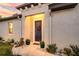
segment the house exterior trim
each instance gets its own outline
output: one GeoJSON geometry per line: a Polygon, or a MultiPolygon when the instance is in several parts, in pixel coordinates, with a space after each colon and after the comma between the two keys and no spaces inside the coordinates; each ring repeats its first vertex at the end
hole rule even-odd
{"type": "Polygon", "coordinates": [[[28,9],[29,7],[30,9],[31,5],[37,6],[39,4],[37,3],[25,3],[16,7],[18,9],[23,8],[21,9],[25,9],[26,5],[28,9]]]}
{"type": "Polygon", "coordinates": [[[49,8],[52,12],[57,11],[68,9],[74,8],[77,4],[78,3],[53,3],[49,5],[49,8]]]}
{"type": "Polygon", "coordinates": [[[10,17],[0,18],[0,22],[4,21],[11,20],[17,19],[18,16],[21,18],[22,16],[20,13],[19,15],[15,15],[14,15],[10,17]]]}

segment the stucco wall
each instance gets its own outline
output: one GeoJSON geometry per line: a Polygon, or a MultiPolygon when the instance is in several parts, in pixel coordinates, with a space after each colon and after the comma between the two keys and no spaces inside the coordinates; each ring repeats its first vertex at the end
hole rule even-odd
{"type": "Polygon", "coordinates": [[[4,40],[11,39],[19,40],[19,39],[21,35],[21,21],[15,19],[15,20],[6,21],[0,22],[0,36],[3,37],[4,40]],[[13,24],[13,33],[11,34],[9,33],[8,22],[14,23],[13,24]]]}
{"type": "Polygon", "coordinates": [[[52,13],[52,43],[56,43],[59,48],[68,47],[69,44],[75,44],[79,45],[79,3],[75,8],[71,9],[64,10],[53,12],[52,13]]]}

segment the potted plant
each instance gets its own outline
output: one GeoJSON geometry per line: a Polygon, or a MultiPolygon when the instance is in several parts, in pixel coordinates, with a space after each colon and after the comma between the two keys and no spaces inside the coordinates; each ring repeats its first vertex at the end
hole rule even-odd
{"type": "Polygon", "coordinates": [[[26,39],[26,45],[30,45],[30,39],[26,39]]]}
{"type": "Polygon", "coordinates": [[[40,46],[41,48],[45,48],[45,44],[44,41],[40,41],[40,46]]]}

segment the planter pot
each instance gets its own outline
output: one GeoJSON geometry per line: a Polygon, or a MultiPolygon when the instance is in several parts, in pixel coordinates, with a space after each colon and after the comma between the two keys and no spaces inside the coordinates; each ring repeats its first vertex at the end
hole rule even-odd
{"type": "Polygon", "coordinates": [[[40,43],[40,48],[45,48],[45,44],[42,40],[40,43]]]}
{"type": "Polygon", "coordinates": [[[28,38],[26,41],[26,45],[30,45],[30,40],[28,38]]]}

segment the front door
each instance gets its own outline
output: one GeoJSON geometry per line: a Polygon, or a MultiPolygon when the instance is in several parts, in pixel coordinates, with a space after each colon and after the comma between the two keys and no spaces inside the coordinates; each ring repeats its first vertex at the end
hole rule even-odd
{"type": "Polygon", "coordinates": [[[37,20],[39,21],[35,21],[35,41],[41,41],[42,39],[42,21],[40,20],[41,21],[37,20]]]}

